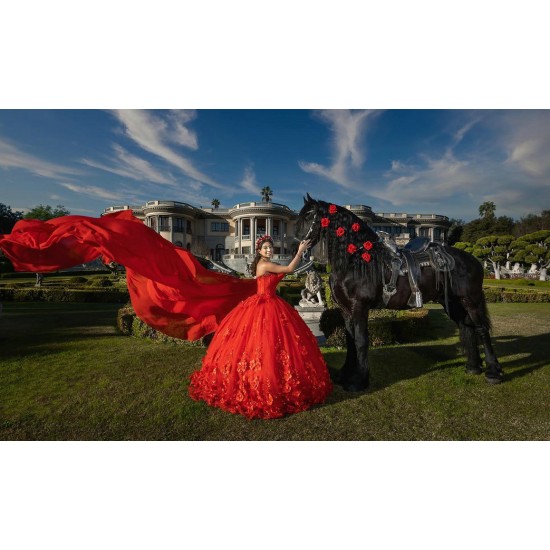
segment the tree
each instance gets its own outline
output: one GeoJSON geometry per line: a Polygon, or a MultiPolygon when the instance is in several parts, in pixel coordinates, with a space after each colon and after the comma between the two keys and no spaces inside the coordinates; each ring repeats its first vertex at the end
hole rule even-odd
{"type": "Polygon", "coordinates": [[[451,246],[458,242],[461,242],[465,224],[465,221],[461,219],[454,219],[454,218],[450,220],[451,224],[449,230],[447,239],[447,243],[451,246]]]}
{"type": "Polygon", "coordinates": [[[273,194],[273,192],[269,186],[265,186],[267,187],[263,187],[261,191],[262,197],[262,201],[265,202],[270,202],[271,198],[270,198],[273,194]]]}
{"type": "Polygon", "coordinates": [[[19,211],[12,211],[10,206],[0,203],[0,234],[6,234],[11,233],[11,231],[16,222],[23,218],[23,213],[19,211]]]}
{"type": "Polygon", "coordinates": [[[216,198],[214,198],[211,203],[214,209],[217,209],[219,207],[220,203],[220,201],[216,198]]]}
{"type": "Polygon", "coordinates": [[[473,244],[470,242],[460,241],[462,242],[457,242],[452,245],[454,247],[460,250],[462,250],[471,254],[473,252],[473,248],[474,248],[473,244]]]}
{"type": "Polygon", "coordinates": [[[508,261],[513,254],[513,249],[510,244],[516,239],[511,235],[491,235],[491,236],[480,238],[476,242],[472,252],[474,256],[482,261],[488,261],[492,264],[495,276],[495,279],[501,279],[501,275],[500,271],[502,264],[508,261]]]}
{"type": "Polygon", "coordinates": [[[44,221],[63,216],[71,214],[63,205],[58,205],[55,209],[51,207],[53,206],[40,204],[32,209],[26,214],[24,215],[24,219],[34,219],[44,221]]]}
{"type": "Polygon", "coordinates": [[[514,232],[513,232],[516,237],[520,237],[532,233],[543,230],[550,230],[550,210],[543,210],[540,215],[530,214],[520,219],[515,225],[514,232]]]}
{"type": "Polygon", "coordinates": [[[494,202],[490,201],[486,201],[479,206],[479,213],[480,217],[486,219],[490,219],[495,217],[496,206],[495,206],[494,202]]]}
{"type": "Polygon", "coordinates": [[[473,220],[465,225],[462,235],[462,240],[469,242],[476,243],[480,238],[495,235],[508,235],[513,233],[515,224],[512,218],[505,216],[501,216],[497,218],[493,216],[473,220]]]}
{"type": "Polygon", "coordinates": [[[539,278],[542,282],[546,280],[547,271],[550,266],[550,230],[543,230],[523,236],[512,243],[515,251],[512,260],[518,262],[535,266],[540,272],[539,278]]]}

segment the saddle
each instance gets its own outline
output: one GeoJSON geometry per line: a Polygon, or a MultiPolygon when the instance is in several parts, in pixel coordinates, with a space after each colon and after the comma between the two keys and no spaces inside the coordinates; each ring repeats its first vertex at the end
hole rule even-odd
{"type": "Polygon", "coordinates": [[[445,249],[445,245],[432,242],[426,237],[420,237],[413,239],[403,247],[398,247],[389,234],[379,230],[377,233],[383,243],[390,252],[390,262],[391,274],[390,281],[383,284],[383,297],[384,305],[387,305],[392,296],[397,292],[396,283],[399,276],[407,276],[411,289],[411,294],[407,303],[411,307],[423,307],[422,295],[418,285],[422,268],[429,267],[435,269],[436,279],[436,287],[440,286],[442,275],[445,286],[445,300],[447,304],[447,291],[452,271],[456,265],[454,259],[445,249]]]}

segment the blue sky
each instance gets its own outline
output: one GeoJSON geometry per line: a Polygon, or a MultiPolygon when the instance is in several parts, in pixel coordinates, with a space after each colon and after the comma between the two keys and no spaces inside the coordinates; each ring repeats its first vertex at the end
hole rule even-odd
{"type": "Polygon", "coordinates": [[[299,210],[305,191],[315,197],[341,204],[365,204],[380,212],[436,213],[469,220],[478,216],[478,206],[489,199],[497,205],[497,214],[518,218],[550,207],[550,110],[314,110],[278,109],[266,110],[198,110],[0,110],[0,202],[24,211],[40,203],[66,206],[72,213],[96,216],[108,205],[141,204],[148,200],[167,199],[207,206],[217,197],[223,206],[259,199],[262,186],[272,187],[274,200],[299,210]]]}

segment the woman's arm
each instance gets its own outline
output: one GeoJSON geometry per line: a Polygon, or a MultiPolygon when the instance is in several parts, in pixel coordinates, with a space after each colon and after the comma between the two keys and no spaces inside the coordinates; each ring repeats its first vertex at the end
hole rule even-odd
{"type": "Polygon", "coordinates": [[[282,266],[278,264],[271,262],[261,262],[257,267],[256,275],[257,277],[261,276],[266,273],[292,273],[298,266],[300,262],[303,252],[309,248],[310,242],[309,240],[305,240],[300,242],[297,253],[290,263],[286,266],[282,266]]]}

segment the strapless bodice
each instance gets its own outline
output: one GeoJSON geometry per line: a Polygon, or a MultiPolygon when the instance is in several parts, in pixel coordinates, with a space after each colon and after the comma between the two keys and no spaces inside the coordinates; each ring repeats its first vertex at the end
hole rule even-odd
{"type": "Polygon", "coordinates": [[[284,278],[285,274],[276,274],[268,273],[261,276],[256,279],[257,283],[257,294],[262,295],[275,296],[276,288],[279,282],[284,278]]]}

